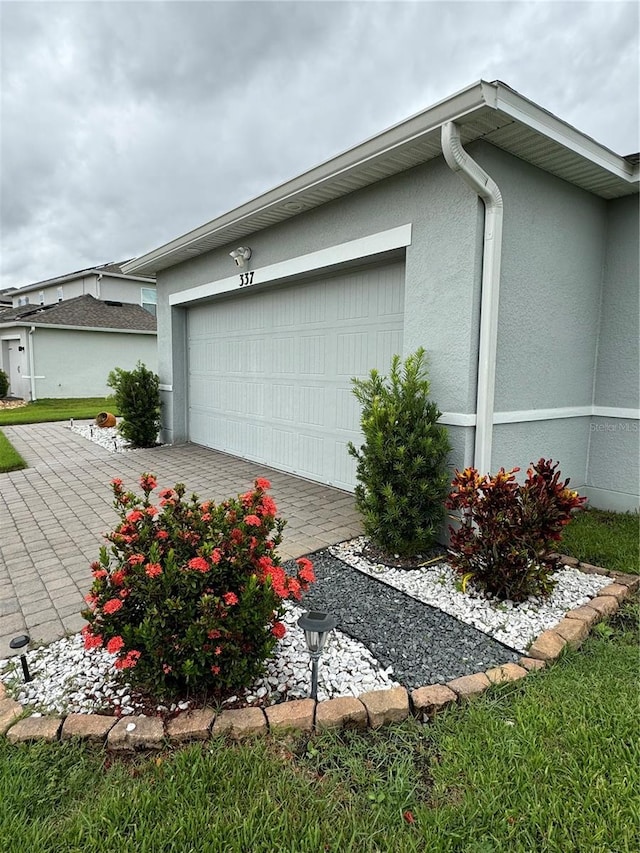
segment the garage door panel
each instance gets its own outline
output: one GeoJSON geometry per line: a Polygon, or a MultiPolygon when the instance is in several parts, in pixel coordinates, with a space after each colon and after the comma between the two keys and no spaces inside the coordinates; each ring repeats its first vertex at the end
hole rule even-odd
{"type": "Polygon", "coordinates": [[[297,389],[297,416],[299,423],[308,426],[322,428],[326,420],[326,404],[325,400],[327,393],[327,389],[320,385],[307,385],[301,386],[297,389]]]}
{"type": "Polygon", "coordinates": [[[293,422],[295,418],[295,413],[294,396],[295,390],[293,384],[284,384],[276,382],[272,385],[271,404],[271,409],[274,418],[285,421],[293,422]]]}
{"type": "Polygon", "coordinates": [[[370,351],[368,330],[359,332],[352,332],[338,333],[337,338],[336,365],[335,372],[338,377],[350,379],[353,375],[365,375],[372,366],[370,351]]]}
{"type": "Polygon", "coordinates": [[[332,451],[330,457],[332,466],[331,477],[332,481],[336,483],[350,483],[354,484],[356,481],[356,460],[349,455],[347,442],[338,441],[334,441],[332,451]]]}
{"type": "Polygon", "coordinates": [[[392,354],[402,351],[404,265],[399,263],[278,289],[246,290],[231,298],[225,298],[188,309],[189,401],[189,436],[192,441],[350,490],[355,485],[355,461],[347,453],[347,442],[361,442],[359,429],[360,407],[351,390],[351,377],[367,375],[372,367],[387,371],[392,354]]]}
{"type": "Polygon", "coordinates": [[[312,284],[301,288],[299,296],[295,302],[295,326],[302,327],[310,325],[324,325],[327,320],[326,289],[323,283],[318,287],[312,284]]]}
{"type": "Polygon", "coordinates": [[[375,358],[374,362],[377,369],[387,374],[394,354],[402,354],[402,332],[398,330],[379,330],[375,336],[375,344],[372,343],[375,348],[375,358]]]}
{"type": "Polygon", "coordinates": [[[355,397],[349,388],[335,388],[335,403],[336,420],[335,427],[340,434],[345,431],[350,434],[357,435],[359,431],[354,427],[359,423],[360,413],[360,405],[355,397]]]}

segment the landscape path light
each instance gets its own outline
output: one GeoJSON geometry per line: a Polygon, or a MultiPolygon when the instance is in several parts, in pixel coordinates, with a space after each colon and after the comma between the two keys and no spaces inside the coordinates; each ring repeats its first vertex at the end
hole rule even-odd
{"type": "Polygon", "coordinates": [[[336,627],[337,622],[335,617],[325,612],[317,611],[307,611],[298,620],[298,625],[304,632],[306,642],[312,662],[312,677],[311,698],[317,701],[318,671],[318,663],[326,642],[329,632],[336,627]]]}
{"type": "MultiPolygon", "coordinates": [[[[23,649],[30,641],[30,637],[27,635],[19,635],[10,641],[9,645],[12,650],[16,650],[23,649]]],[[[29,671],[25,653],[23,652],[20,656],[21,663],[25,682],[30,682],[32,678],[29,671]]]]}

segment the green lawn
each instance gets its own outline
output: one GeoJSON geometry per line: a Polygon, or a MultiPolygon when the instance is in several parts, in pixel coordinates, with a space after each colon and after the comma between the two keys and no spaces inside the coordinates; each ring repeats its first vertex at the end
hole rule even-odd
{"type": "Polygon", "coordinates": [[[24,460],[11,444],[0,429],[0,473],[4,473],[25,468],[27,466],[24,460]]]}
{"type": "Polygon", "coordinates": [[[427,727],[412,721],[376,732],[323,734],[286,740],[266,738],[237,746],[218,740],[163,754],[121,759],[72,744],[12,746],[0,741],[0,846],[12,853],[122,853],[185,853],[231,851],[246,853],[347,853],[433,851],[439,853],[631,853],[640,848],[638,804],[640,796],[637,690],[638,606],[627,606],[610,624],[612,630],[600,631],[578,652],[565,653],[557,664],[518,683],[504,685],[466,706],[454,708],[427,727]]]}
{"type": "Polygon", "coordinates": [[[24,407],[13,409],[0,409],[0,427],[27,424],[75,419],[83,419],[94,418],[101,411],[107,410],[115,414],[119,414],[115,408],[115,404],[111,402],[109,398],[103,397],[99,398],[83,398],[43,399],[28,404],[24,407]]]}
{"type": "Polygon", "coordinates": [[[590,509],[583,512],[578,512],[563,532],[562,542],[558,544],[558,550],[585,562],[623,572],[640,573],[640,516],[636,513],[617,513],[594,509],[590,509]]]}

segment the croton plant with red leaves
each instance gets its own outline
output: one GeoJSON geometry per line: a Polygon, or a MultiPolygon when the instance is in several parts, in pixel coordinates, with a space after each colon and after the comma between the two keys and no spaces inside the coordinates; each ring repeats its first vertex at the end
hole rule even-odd
{"type": "Polygon", "coordinates": [[[529,595],[547,596],[555,585],[551,576],[558,564],[552,552],[561,538],[562,529],[570,520],[574,511],[582,508],[586,498],[569,489],[569,479],[562,481],[557,463],[542,458],[528,470],[524,484],[518,484],[515,476],[519,468],[506,471],[502,467],[497,474],[481,476],[475,468],[456,471],[446,508],[460,511],[461,523],[457,529],[450,527],[450,562],[463,579],[463,586],[470,581],[478,588],[502,600],[525,601],[529,595]]]}
{"type": "Polygon", "coordinates": [[[159,487],[153,474],[143,474],[139,480],[142,496],[125,490],[121,479],[112,480],[114,506],[121,522],[105,537],[109,545],[101,547],[99,559],[91,565],[94,580],[83,615],[89,621],[83,632],[86,647],[103,647],[116,655],[116,668],[126,671],[127,680],[158,695],[176,694],[187,689],[221,691],[249,686],[286,631],[282,620],[284,600],[299,600],[315,578],[310,560],[298,559],[295,577],[286,573],[276,551],[285,521],[276,517],[277,505],[268,493],[269,480],[257,478],[251,491],[220,503],[202,502],[195,494],[186,500],[184,484],[160,490],[152,501],[152,493],[159,487]]]}

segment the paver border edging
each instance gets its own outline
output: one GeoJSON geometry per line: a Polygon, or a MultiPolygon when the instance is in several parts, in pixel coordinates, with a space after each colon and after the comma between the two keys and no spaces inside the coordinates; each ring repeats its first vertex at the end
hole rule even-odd
{"type": "Polygon", "coordinates": [[[318,731],[330,728],[375,728],[405,719],[411,715],[426,723],[447,706],[471,700],[496,684],[517,681],[555,661],[567,646],[577,649],[587,637],[593,625],[615,613],[622,602],[640,588],[640,576],[611,571],[560,554],[560,563],[592,574],[596,572],[613,580],[586,604],[569,611],[555,627],[540,634],[517,664],[509,663],[480,672],[454,679],[446,684],[431,684],[409,691],[402,687],[367,692],[357,697],[338,697],[318,702],[308,699],[294,700],[263,708],[251,707],[216,712],[212,707],[184,711],[165,724],[158,717],[137,716],[117,717],[95,714],[70,714],[65,717],[51,715],[29,716],[21,703],[6,697],[5,687],[0,682],[0,733],[11,743],[42,741],[54,742],[75,738],[100,745],[112,751],[129,753],[139,750],[155,750],[223,735],[239,740],[268,733],[318,731]]]}

